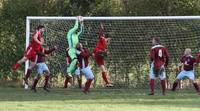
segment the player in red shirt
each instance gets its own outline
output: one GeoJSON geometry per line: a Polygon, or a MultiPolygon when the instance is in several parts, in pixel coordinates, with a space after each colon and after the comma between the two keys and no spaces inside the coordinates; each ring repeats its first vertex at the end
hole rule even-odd
{"type": "MultiPolygon", "coordinates": [[[[182,64],[178,65],[183,67],[181,72],[180,72],[176,78],[175,82],[174,80],[172,91],[175,91],[178,84],[180,80],[181,80],[185,77],[188,77],[191,82],[199,95],[200,95],[200,92],[199,87],[196,81],[195,82],[194,69],[194,65],[195,65],[197,61],[196,60],[191,54],[191,49],[187,48],[188,49],[185,49],[184,55],[182,57],[180,61],[182,62],[180,63],[182,64]]],[[[179,68],[178,66],[178,70],[180,70],[179,68]]]]}
{"type": "Polygon", "coordinates": [[[156,37],[154,37],[152,42],[154,46],[151,48],[150,53],[151,66],[150,73],[150,83],[149,81],[150,89],[150,94],[148,95],[154,95],[154,81],[155,77],[159,77],[161,81],[162,90],[162,94],[165,95],[166,83],[165,78],[166,80],[165,67],[167,67],[169,59],[169,55],[167,49],[162,45],[160,45],[160,38],[156,37]]]}
{"type": "Polygon", "coordinates": [[[108,75],[108,73],[105,67],[104,63],[104,59],[107,55],[108,53],[107,46],[110,40],[110,38],[106,38],[104,34],[104,29],[103,24],[100,24],[101,28],[100,26],[100,31],[98,35],[99,37],[99,39],[93,52],[93,56],[95,60],[95,61],[99,67],[102,72],[102,77],[105,82],[107,87],[112,87],[113,85],[109,82],[107,77],[108,75]]]}
{"type": "Polygon", "coordinates": [[[27,81],[33,68],[36,64],[37,60],[37,53],[39,53],[42,47],[43,44],[44,46],[44,39],[42,38],[42,34],[45,30],[45,27],[41,25],[39,25],[36,30],[32,37],[31,41],[25,52],[24,57],[18,61],[17,62],[17,63],[12,66],[12,70],[15,72],[20,66],[20,65],[28,60],[32,61],[31,62],[31,63],[25,75],[24,80],[27,85],[28,83],[28,81],[27,81]]]}
{"type": "Polygon", "coordinates": [[[198,53],[197,52],[196,62],[199,63],[200,63],[200,49],[198,53]]]}
{"type": "Polygon", "coordinates": [[[50,76],[50,72],[48,67],[45,62],[45,57],[57,49],[57,46],[54,46],[54,47],[50,49],[48,48],[44,49],[44,48],[41,49],[41,53],[38,54],[37,65],[37,73],[35,77],[34,76],[33,84],[31,90],[34,90],[32,91],[37,92],[36,89],[37,84],[39,79],[40,79],[40,77],[44,72],[45,74],[44,85],[43,89],[48,92],[49,92],[48,88],[46,87],[48,87],[48,83],[50,76]]]}

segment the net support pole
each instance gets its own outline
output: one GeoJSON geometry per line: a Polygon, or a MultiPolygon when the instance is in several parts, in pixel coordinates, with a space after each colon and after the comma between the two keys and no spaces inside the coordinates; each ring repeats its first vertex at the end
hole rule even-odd
{"type": "MultiPolygon", "coordinates": [[[[25,50],[26,50],[29,44],[30,38],[30,20],[27,16],[26,21],[26,41],[25,50]]],[[[29,62],[28,59],[25,63],[25,70],[24,77],[26,73],[29,66],[29,62]]],[[[26,86],[26,83],[24,87],[26,88],[29,86],[26,86]]]]}

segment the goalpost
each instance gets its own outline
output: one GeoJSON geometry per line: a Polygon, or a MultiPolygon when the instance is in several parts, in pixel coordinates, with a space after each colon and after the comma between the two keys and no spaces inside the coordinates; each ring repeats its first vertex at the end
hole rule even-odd
{"type": "MultiPolygon", "coordinates": [[[[161,37],[161,43],[167,47],[169,51],[170,55],[170,63],[168,71],[168,77],[171,81],[175,79],[176,74],[174,66],[179,62],[179,59],[185,48],[191,48],[194,54],[199,50],[200,42],[200,16],[156,16],[134,17],[130,17],[83,17],[85,29],[80,41],[89,48],[90,52],[92,52],[98,39],[97,34],[99,30],[100,24],[102,22],[105,28],[105,33],[108,33],[112,35],[111,42],[108,47],[110,53],[106,60],[106,65],[108,69],[110,74],[110,78],[114,84],[118,86],[122,86],[138,88],[147,88],[148,86],[149,63],[148,56],[149,50],[151,47],[151,37],[161,37]]],[[[50,46],[57,44],[59,45],[59,49],[55,53],[54,55],[48,57],[47,62],[50,67],[52,74],[57,74],[62,73],[65,67],[65,60],[67,45],[66,33],[74,24],[76,17],[40,17],[28,16],[26,19],[26,49],[29,43],[31,35],[36,27],[40,24],[44,25],[46,28],[45,38],[45,42],[50,46]]],[[[91,58],[91,63],[96,76],[100,76],[96,70],[93,60],[91,58]]],[[[25,71],[27,70],[28,66],[28,62],[26,62],[25,71]]]]}

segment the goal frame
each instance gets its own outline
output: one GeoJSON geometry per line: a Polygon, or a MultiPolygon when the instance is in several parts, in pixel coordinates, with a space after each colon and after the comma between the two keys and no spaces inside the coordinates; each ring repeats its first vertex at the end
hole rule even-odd
{"type": "MultiPolygon", "coordinates": [[[[199,19],[200,21],[200,16],[111,16],[99,17],[101,16],[95,17],[91,17],[87,16],[82,18],[84,19],[82,20],[176,20],[174,19],[178,20],[182,20],[186,19],[191,20],[199,19]]],[[[30,38],[30,21],[33,20],[40,20],[38,19],[43,20],[74,20],[77,18],[74,16],[67,17],[59,16],[27,16],[26,19],[26,46],[25,48],[26,50],[29,44],[30,38]]],[[[25,64],[25,73],[26,73],[29,66],[29,61],[26,61],[25,64]]]]}

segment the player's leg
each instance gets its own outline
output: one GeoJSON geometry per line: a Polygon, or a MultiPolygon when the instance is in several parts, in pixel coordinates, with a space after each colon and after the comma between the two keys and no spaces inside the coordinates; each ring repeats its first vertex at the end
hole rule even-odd
{"type": "Polygon", "coordinates": [[[105,83],[106,83],[106,87],[112,87],[113,85],[109,82],[108,77],[108,73],[105,67],[104,62],[104,58],[102,57],[98,57],[100,56],[95,55],[95,61],[99,67],[102,73],[102,77],[105,83]]]}
{"type": "Polygon", "coordinates": [[[149,75],[150,80],[149,81],[150,92],[149,95],[154,95],[154,90],[155,80],[154,82],[155,76],[153,68],[154,67],[152,62],[149,75]]]}
{"type": "Polygon", "coordinates": [[[83,91],[86,95],[87,94],[90,88],[92,82],[94,78],[94,75],[90,67],[89,66],[86,68],[82,69],[82,71],[85,76],[87,80],[85,84],[85,87],[83,91]]]}
{"type": "Polygon", "coordinates": [[[31,89],[32,90],[35,92],[37,92],[36,87],[38,82],[40,78],[40,74],[36,74],[36,76],[34,78],[33,83],[31,89]]]}
{"type": "Polygon", "coordinates": [[[24,54],[24,57],[18,61],[17,60],[17,64],[16,62],[12,67],[12,70],[15,72],[21,65],[21,64],[25,62],[29,59],[31,58],[35,58],[33,57],[37,54],[36,53],[31,47],[28,47],[24,54]]]}
{"type": "Polygon", "coordinates": [[[75,71],[75,76],[77,77],[77,81],[80,89],[82,88],[82,76],[80,72],[80,68],[78,67],[75,71]]]}
{"type": "MultiPolygon", "coordinates": [[[[68,68],[67,69],[65,72],[65,75],[64,88],[67,88],[68,87],[68,83],[72,83],[72,76],[71,78],[67,72],[68,68]]],[[[72,70],[72,74],[74,74],[76,70],[76,68],[75,66],[72,70]]],[[[76,71],[76,73],[77,73],[77,72],[76,71]]]]}
{"type": "Polygon", "coordinates": [[[72,48],[70,48],[68,52],[71,59],[71,62],[68,68],[67,69],[67,73],[70,78],[72,77],[73,71],[75,67],[76,69],[77,62],[76,49],[72,48]]]}
{"type": "Polygon", "coordinates": [[[44,71],[44,69],[42,63],[38,63],[37,66],[37,73],[35,77],[34,78],[33,84],[31,89],[35,92],[36,92],[36,87],[39,80],[44,71]]]}
{"type": "Polygon", "coordinates": [[[64,88],[68,88],[68,83],[70,83],[72,79],[72,78],[67,77],[69,76],[65,76],[64,87],[64,88]]]}
{"type": "Polygon", "coordinates": [[[31,62],[27,70],[23,79],[24,79],[25,84],[29,85],[28,84],[28,78],[29,78],[31,73],[33,69],[36,65],[37,61],[37,57],[39,56],[35,55],[34,57],[30,58],[31,62]]]}
{"type": "Polygon", "coordinates": [[[12,70],[15,72],[21,65],[23,63],[27,61],[28,60],[27,57],[24,56],[23,58],[18,61],[17,60],[17,64],[16,62],[12,67],[12,70]]]}
{"type": "Polygon", "coordinates": [[[180,79],[181,81],[184,76],[185,78],[186,72],[187,71],[182,70],[184,71],[182,71],[177,75],[176,79],[173,84],[172,91],[175,91],[178,84],[179,82],[180,84],[180,79]]]}
{"type": "Polygon", "coordinates": [[[200,94],[200,92],[199,87],[196,81],[195,80],[194,71],[187,71],[187,75],[186,75],[189,79],[190,81],[193,85],[198,94],[200,94]]]}
{"type": "Polygon", "coordinates": [[[49,69],[45,63],[41,64],[43,65],[43,70],[45,73],[44,85],[43,89],[48,92],[49,92],[48,85],[49,85],[50,73],[49,69]]]}
{"type": "Polygon", "coordinates": [[[166,73],[164,67],[164,66],[160,68],[158,72],[159,78],[160,78],[160,82],[162,89],[162,94],[165,95],[166,89],[166,73]]]}

